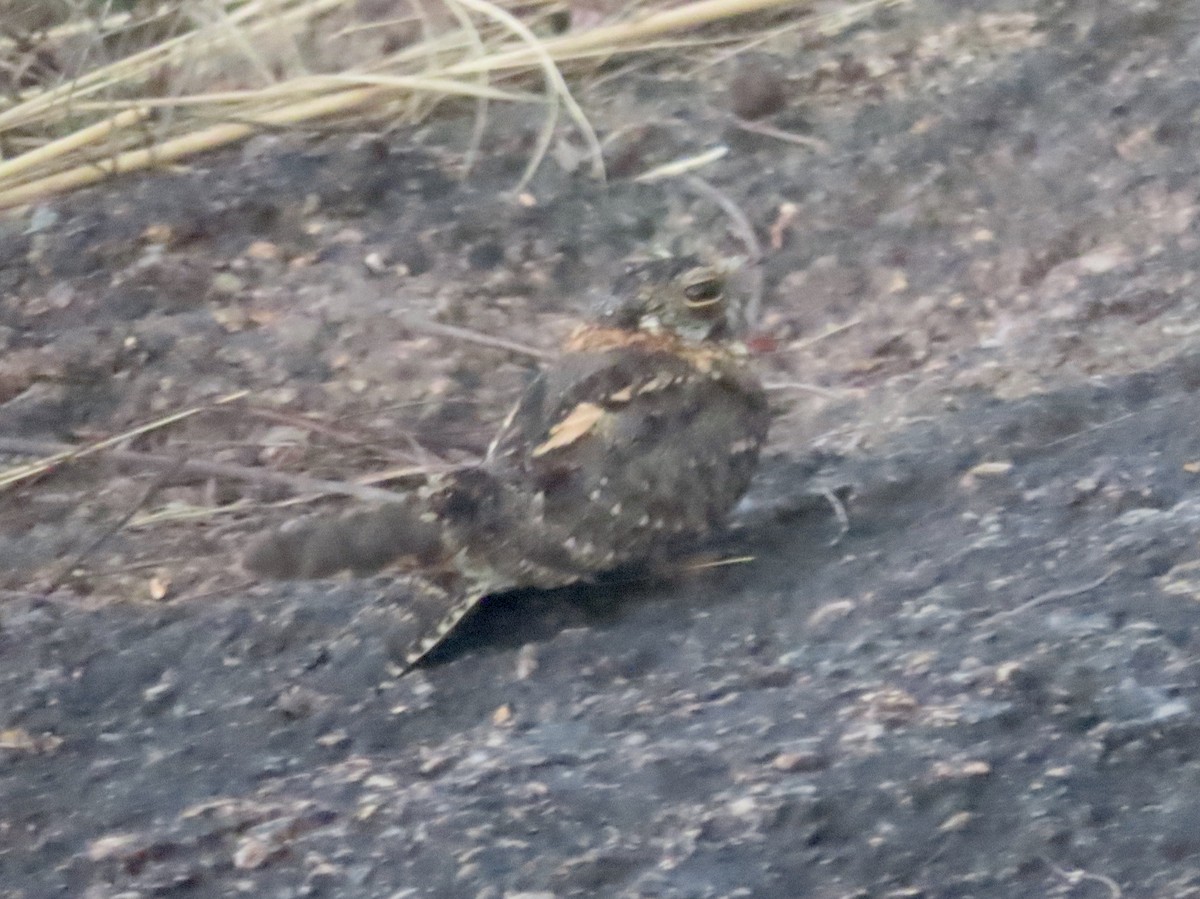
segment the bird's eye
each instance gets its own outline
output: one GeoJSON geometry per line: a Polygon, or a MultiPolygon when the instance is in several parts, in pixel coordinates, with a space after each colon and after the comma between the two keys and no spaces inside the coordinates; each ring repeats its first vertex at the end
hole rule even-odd
{"type": "Polygon", "coordinates": [[[710,272],[684,282],[683,288],[684,299],[688,306],[694,308],[714,305],[722,300],[724,284],[721,278],[710,272]]]}

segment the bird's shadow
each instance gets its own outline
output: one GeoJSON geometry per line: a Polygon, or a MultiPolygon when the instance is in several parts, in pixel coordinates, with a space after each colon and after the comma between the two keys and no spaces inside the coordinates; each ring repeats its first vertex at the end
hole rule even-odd
{"type": "Polygon", "coordinates": [[[643,574],[640,578],[617,581],[606,578],[602,583],[574,585],[551,590],[521,589],[488,595],[458,627],[421,662],[421,667],[434,668],[475,652],[513,650],[527,644],[546,642],[565,630],[576,628],[605,629],[620,621],[624,610],[637,601],[671,589],[662,579],[643,574]]]}
{"type": "Polygon", "coordinates": [[[549,641],[565,630],[579,628],[602,631],[618,626],[636,606],[648,602],[677,603],[688,608],[731,601],[738,591],[727,588],[734,583],[741,589],[765,588],[782,576],[794,578],[798,569],[821,564],[835,552],[833,545],[839,526],[831,508],[820,495],[790,513],[759,517],[696,548],[694,554],[676,561],[670,568],[631,568],[607,573],[593,582],[548,590],[522,589],[489,595],[420,665],[432,669],[474,652],[510,651],[525,645],[549,641]],[[694,589],[701,579],[720,585],[721,589],[694,589]]]}

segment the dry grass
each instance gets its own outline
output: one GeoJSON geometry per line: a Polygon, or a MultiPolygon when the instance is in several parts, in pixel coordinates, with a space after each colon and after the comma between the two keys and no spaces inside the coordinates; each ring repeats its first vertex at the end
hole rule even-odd
{"type": "MultiPolygon", "coordinates": [[[[600,64],[614,59],[687,47],[693,64],[697,48],[710,48],[712,65],[787,28],[836,34],[895,0],[825,3],[833,11],[817,14],[811,0],[700,0],[673,6],[658,0],[605,16],[576,3],[576,26],[564,33],[553,33],[562,0],[427,0],[378,0],[378,9],[391,4],[404,15],[370,21],[358,19],[361,0],[167,0],[136,3],[137,15],[113,9],[111,0],[0,0],[0,209],[23,206],[122,173],[171,164],[262,132],[299,127],[381,128],[419,121],[450,100],[467,101],[475,106],[476,127],[462,158],[464,175],[485,138],[490,108],[494,103],[534,103],[544,107],[545,123],[518,190],[542,161],[565,113],[586,143],[595,177],[604,177],[600,143],[569,85],[596,82],[600,64]]],[[[334,483],[300,476],[133,451],[124,446],[129,439],[241,398],[240,394],[166,416],[132,431],[79,448],[7,438],[0,450],[36,458],[0,471],[0,491],[38,480],[93,453],[151,470],[188,470],[197,474],[276,484],[299,494],[291,503],[335,493],[381,502],[394,496],[369,477],[358,483],[334,483]]],[[[677,178],[725,208],[737,224],[742,215],[725,196],[689,173],[712,159],[694,156],[646,173],[647,178],[677,178]]],[[[173,510],[131,524],[210,514],[213,510],[173,510]]],[[[503,341],[450,329],[450,336],[502,345],[503,341]]],[[[752,229],[743,222],[749,252],[758,257],[752,229]]],[[[538,350],[508,343],[505,348],[539,357],[538,350]]],[[[399,473],[408,477],[425,471],[419,466],[399,473]]]]}
{"type": "Polygon", "coordinates": [[[807,0],[717,0],[628,8],[610,17],[579,4],[575,16],[593,22],[555,35],[553,25],[564,9],[557,0],[395,0],[393,17],[363,22],[355,0],[176,0],[135,4],[136,14],[114,10],[112,0],[72,9],[84,0],[61,0],[60,6],[35,0],[0,0],[0,209],[23,205],[125,172],[174,163],[266,130],[334,123],[379,126],[419,121],[449,99],[475,103],[476,129],[462,166],[467,170],[485,135],[490,103],[541,103],[545,122],[519,189],[540,164],[564,112],[587,143],[593,175],[604,176],[599,143],[567,80],[595,70],[599,62],[692,41],[746,45],[779,28],[805,27],[817,32],[838,32],[880,8],[904,0],[869,0],[832,6],[833,12],[816,16],[807,0]],[[695,29],[767,12],[775,15],[740,29],[729,26],[697,38],[695,29]]]}

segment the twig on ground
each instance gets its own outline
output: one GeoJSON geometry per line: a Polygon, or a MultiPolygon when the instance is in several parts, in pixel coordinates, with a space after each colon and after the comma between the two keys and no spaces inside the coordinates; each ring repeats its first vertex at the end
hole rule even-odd
{"type": "Polygon", "coordinates": [[[403,319],[404,326],[414,331],[434,336],[445,337],[495,349],[503,350],[543,361],[555,358],[557,353],[458,326],[445,324],[414,316],[408,316],[403,319]]]}
{"type": "Polygon", "coordinates": [[[976,623],[975,627],[987,625],[1013,617],[1044,604],[1063,600],[1087,593],[1101,586],[1120,570],[1114,567],[1092,581],[1079,585],[1051,590],[1009,609],[1000,611],[987,616],[976,623]]]}
{"type": "Polygon", "coordinates": [[[690,156],[672,160],[643,172],[632,180],[636,183],[651,183],[673,177],[677,177],[720,160],[728,154],[729,148],[723,145],[719,145],[701,153],[690,156]]]}
{"type": "MultiPolygon", "coordinates": [[[[373,502],[393,502],[404,499],[403,494],[366,485],[320,479],[259,468],[187,458],[178,469],[179,473],[226,478],[238,481],[280,486],[296,492],[309,492],[327,495],[342,495],[373,502]]],[[[0,452],[61,456],[64,462],[80,458],[79,448],[60,443],[16,438],[0,437],[0,452]]],[[[148,468],[170,468],[180,463],[174,456],[111,448],[105,448],[104,456],[121,463],[148,468]]],[[[412,475],[423,473],[424,469],[413,468],[412,475]]]]}
{"type": "Polygon", "coordinates": [[[823,496],[830,505],[839,524],[839,533],[830,541],[829,546],[837,546],[850,530],[850,522],[848,513],[843,502],[832,489],[825,488],[821,491],[823,496]]]}
{"type": "Polygon", "coordinates": [[[1067,882],[1070,886],[1074,886],[1083,881],[1088,880],[1102,884],[1109,892],[1111,899],[1122,899],[1123,893],[1116,881],[1105,875],[1097,874],[1081,869],[1074,869],[1068,870],[1046,860],[1053,872],[1067,882]]]}
{"type": "Polygon", "coordinates": [[[732,120],[734,125],[740,129],[748,132],[808,148],[820,153],[828,153],[830,149],[828,143],[818,138],[798,134],[781,129],[760,121],[753,121],[734,116],[732,120]]]}
{"type": "MultiPolygon", "coordinates": [[[[143,435],[179,422],[202,412],[231,403],[246,396],[250,391],[240,390],[207,403],[175,412],[92,444],[80,447],[73,447],[63,444],[57,444],[61,449],[46,457],[29,464],[0,472],[0,490],[18,483],[44,474],[58,466],[111,448],[131,438],[143,435]]],[[[25,453],[25,450],[15,448],[12,452],[25,453]]],[[[28,454],[39,454],[39,450],[33,450],[28,454]]]]}
{"type": "Polygon", "coordinates": [[[794,350],[805,349],[817,343],[844,332],[862,323],[862,317],[855,317],[855,318],[838,325],[831,326],[821,333],[801,341],[798,341],[790,345],[790,349],[794,350]]]}

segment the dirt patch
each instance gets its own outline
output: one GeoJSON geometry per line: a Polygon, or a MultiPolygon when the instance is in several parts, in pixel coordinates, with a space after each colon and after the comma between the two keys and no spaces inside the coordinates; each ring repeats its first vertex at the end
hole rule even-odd
{"type": "Polygon", "coordinates": [[[569,137],[521,199],[510,196],[538,126],[534,114],[508,116],[479,172],[461,183],[450,147],[465,145],[471,121],[452,119],[390,136],[267,137],[177,172],[124,180],[5,221],[0,229],[0,437],[77,443],[246,389],[249,397],[130,441],[130,449],[338,478],[390,468],[473,459],[536,365],[528,355],[433,335],[423,322],[464,327],[547,351],[594,302],[624,257],[647,249],[741,251],[718,208],[674,183],[633,184],[644,167],[724,142],[731,151],[702,174],[739,204],[769,247],[758,353],[777,408],[771,456],[721,552],[756,559],[672,582],[508,597],[492,603],[431,667],[397,681],[388,609],[405,601],[402,578],[286,586],[249,584],[233,563],[248,534],[291,513],[277,487],[125,465],[97,456],[0,494],[0,829],[0,895],[660,896],[1189,896],[1200,890],[1198,806],[1181,786],[1197,776],[1197,578],[1196,295],[1200,18],[1190,4],[1163,2],[1096,9],[1056,3],[930,3],[896,10],[819,47],[783,35],[762,50],[781,83],[770,124],[813,139],[803,146],[738,128],[729,114],[732,65],[687,78],[664,62],[583,91],[616,173],[606,188],[574,170],[569,137]],[[850,529],[840,532],[821,489],[845,498],[850,529]]]}

